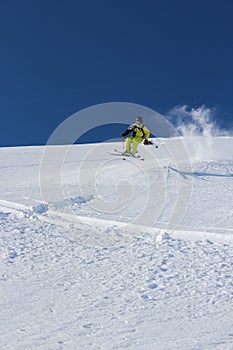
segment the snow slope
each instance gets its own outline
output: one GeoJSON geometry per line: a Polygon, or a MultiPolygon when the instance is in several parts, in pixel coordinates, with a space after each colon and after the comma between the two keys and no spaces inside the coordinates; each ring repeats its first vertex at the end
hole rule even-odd
{"type": "Polygon", "coordinates": [[[209,139],[197,138],[176,138],[155,140],[158,150],[153,146],[140,146],[140,153],[146,160],[128,158],[124,161],[120,156],[112,155],[114,148],[121,149],[123,145],[110,143],[87,145],[4,148],[0,149],[1,164],[0,222],[1,231],[0,242],[0,348],[5,350],[38,349],[42,350],[67,349],[149,349],[153,350],[184,349],[233,349],[233,280],[232,276],[233,256],[233,137],[218,137],[209,139]]]}

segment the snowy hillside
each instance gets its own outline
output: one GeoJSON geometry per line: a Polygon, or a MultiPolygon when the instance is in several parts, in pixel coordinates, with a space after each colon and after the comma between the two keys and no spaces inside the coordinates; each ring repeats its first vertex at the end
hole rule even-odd
{"type": "Polygon", "coordinates": [[[154,140],[154,146],[139,146],[140,158],[124,158],[115,154],[114,149],[122,150],[122,143],[108,143],[88,145],[0,148],[0,226],[0,350],[32,350],[121,349],[144,350],[205,349],[228,350],[233,349],[233,171],[233,137],[190,138],[175,138],[154,140]]]}

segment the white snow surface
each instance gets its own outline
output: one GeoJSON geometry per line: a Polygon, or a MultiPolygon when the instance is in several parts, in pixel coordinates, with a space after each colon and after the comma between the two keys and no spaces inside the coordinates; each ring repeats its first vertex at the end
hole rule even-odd
{"type": "Polygon", "coordinates": [[[228,350],[233,349],[233,137],[197,138],[175,138],[154,140],[154,146],[139,146],[139,152],[144,160],[113,155],[115,149],[122,150],[122,143],[62,146],[0,148],[0,350],[77,350],[82,349],[178,350],[228,350]]]}

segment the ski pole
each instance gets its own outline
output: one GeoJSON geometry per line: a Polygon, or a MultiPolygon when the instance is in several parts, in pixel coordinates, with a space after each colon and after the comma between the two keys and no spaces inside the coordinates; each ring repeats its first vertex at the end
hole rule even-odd
{"type": "MultiPolygon", "coordinates": [[[[157,143],[153,146],[157,149],[158,149],[158,143],[157,143]]],[[[154,137],[156,140],[156,142],[158,142],[158,139],[155,135],[154,137]]]]}
{"type": "Polygon", "coordinates": [[[122,137],[122,145],[124,151],[124,137],[122,137]]]}

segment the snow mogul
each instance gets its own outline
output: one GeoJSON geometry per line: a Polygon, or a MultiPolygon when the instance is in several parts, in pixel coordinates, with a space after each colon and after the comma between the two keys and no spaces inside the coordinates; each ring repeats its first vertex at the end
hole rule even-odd
{"type": "Polygon", "coordinates": [[[122,137],[126,136],[132,132],[132,135],[126,138],[125,143],[125,150],[124,148],[125,153],[131,154],[133,155],[138,152],[138,146],[143,140],[144,138],[144,145],[152,145],[153,143],[149,140],[150,132],[146,126],[144,124],[143,120],[141,116],[137,116],[139,117],[136,117],[136,122],[128,127],[121,135],[122,137]]]}

